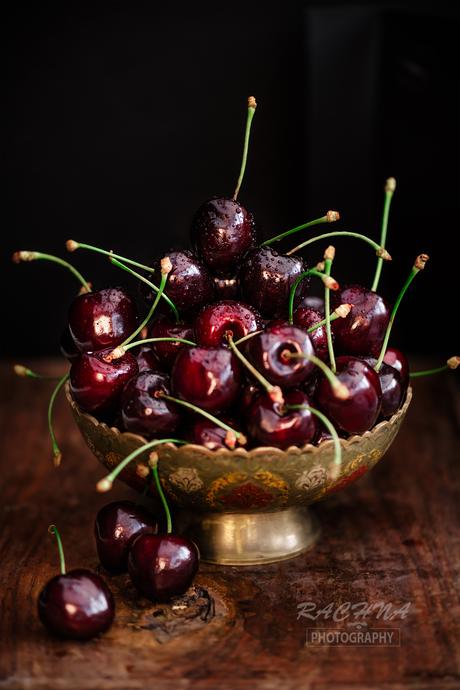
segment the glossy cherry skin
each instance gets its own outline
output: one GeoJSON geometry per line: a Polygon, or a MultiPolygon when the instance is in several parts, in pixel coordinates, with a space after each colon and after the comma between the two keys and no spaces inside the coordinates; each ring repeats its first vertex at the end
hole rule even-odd
{"type": "MultiPolygon", "coordinates": [[[[385,418],[389,418],[398,411],[401,405],[407,389],[403,384],[399,373],[397,369],[383,362],[377,375],[379,376],[382,393],[381,417],[385,418]]],[[[373,368],[377,361],[375,358],[365,358],[366,363],[373,368]]]]}
{"type": "Polygon", "coordinates": [[[95,534],[96,548],[101,565],[111,573],[121,573],[127,571],[128,553],[130,545],[137,536],[145,532],[158,533],[158,524],[153,517],[145,508],[130,501],[117,501],[108,504],[101,508],[97,514],[95,522],[95,534]]]}
{"type": "MultiPolygon", "coordinates": [[[[204,446],[210,450],[215,450],[219,448],[226,448],[230,447],[226,443],[227,435],[227,431],[206,418],[196,415],[189,427],[186,433],[186,437],[191,443],[204,446]]],[[[220,419],[231,426],[236,430],[237,424],[233,419],[221,416],[220,419]]]]}
{"type": "Polygon", "coordinates": [[[306,295],[301,301],[299,305],[300,307],[304,307],[319,312],[322,316],[324,318],[325,309],[324,298],[312,295],[306,295]]]}
{"type": "Polygon", "coordinates": [[[215,298],[218,300],[226,300],[237,299],[238,295],[238,281],[236,277],[226,278],[216,276],[213,278],[215,293],[215,298]]]}
{"type": "Polygon", "coordinates": [[[146,370],[131,378],[124,387],[121,398],[122,423],[125,430],[142,435],[149,439],[167,435],[175,431],[181,422],[181,413],[176,404],[155,395],[160,391],[170,395],[170,380],[167,374],[146,370]]]}
{"type": "Polygon", "coordinates": [[[286,388],[293,388],[298,386],[306,380],[315,370],[315,366],[308,359],[300,358],[287,358],[285,353],[304,353],[308,355],[314,355],[312,343],[306,332],[296,327],[282,322],[278,323],[271,322],[262,333],[256,335],[247,341],[246,348],[247,355],[256,368],[271,384],[286,388]]]}
{"type": "Polygon", "coordinates": [[[401,382],[404,390],[407,390],[409,383],[409,363],[407,358],[403,352],[390,346],[385,352],[384,361],[387,365],[391,366],[397,370],[400,376],[401,382]]]}
{"type": "Polygon", "coordinates": [[[73,339],[68,326],[66,326],[63,331],[60,338],[60,350],[62,355],[70,362],[75,361],[81,354],[76,345],[73,339]]]}
{"type": "Polygon", "coordinates": [[[156,371],[161,367],[158,359],[154,351],[150,345],[143,345],[138,348],[135,354],[138,365],[139,371],[152,370],[156,371]]]}
{"type": "MultiPolygon", "coordinates": [[[[297,277],[306,270],[306,265],[301,258],[281,255],[270,247],[262,247],[251,250],[243,262],[239,273],[240,287],[243,299],[254,307],[266,318],[288,317],[288,303],[290,290],[297,277]]],[[[308,290],[309,281],[308,277],[300,283],[296,292],[296,306],[308,290]]]]}
{"type": "Polygon", "coordinates": [[[262,319],[255,309],[241,302],[230,300],[226,300],[205,306],[198,315],[195,321],[195,333],[199,345],[206,347],[219,347],[227,344],[225,337],[226,333],[231,333],[235,341],[261,328],[262,324],[262,319]]]}
{"type": "Polygon", "coordinates": [[[226,410],[231,406],[239,395],[242,378],[241,369],[238,361],[231,351],[225,348],[202,348],[194,347],[182,350],[177,357],[172,371],[171,380],[174,395],[199,407],[210,412],[217,412],[226,410]]]}
{"type": "Polygon", "coordinates": [[[336,428],[351,434],[360,434],[373,427],[380,413],[382,397],[379,375],[363,360],[348,356],[341,356],[336,359],[337,377],[348,389],[350,397],[345,400],[335,397],[333,390],[328,380],[321,375],[316,392],[316,399],[320,407],[336,428]]]}
{"type": "Polygon", "coordinates": [[[332,325],[337,350],[341,353],[359,356],[378,356],[381,348],[390,316],[390,311],[384,299],[374,292],[359,285],[351,285],[332,293],[331,300],[333,309],[342,304],[352,304],[353,306],[347,317],[335,320],[332,325]]]}
{"type": "Polygon", "coordinates": [[[253,215],[238,202],[232,199],[223,197],[215,197],[205,202],[196,213],[191,226],[191,240],[196,251],[208,268],[218,275],[230,275],[235,272],[246,252],[256,244],[256,230],[253,215]]]}
{"type": "MultiPolygon", "coordinates": [[[[272,401],[268,394],[262,394],[254,399],[245,413],[246,422],[248,431],[252,438],[262,445],[285,449],[291,446],[302,446],[313,441],[317,433],[317,424],[316,417],[307,409],[286,410],[284,405],[272,401]]],[[[310,405],[310,401],[306,394],[298,390],[293,390],[284,395],[285,405],[310,405]]]]}
{"type": "Polygon", "coordinates": [[[97,352],[82,354],[72,365],[70,371],[70,389],[74,400],[83,410],[93,413],[111,411],[118,405],[124,385],[138,373],[138,365],[136,359],[130,352],[126,352],[123,356],[110,362],[105,361],[104,356],[111,354],[112,348],[97,352]]]}
{"type": "MultiPolygon", "coordinates": [[[[214,300],[214,287],[213,280],[208,270],[190,250],[173,250],[163,255],[169,257],[172,269],[168,276],[165,291],[174,303],[181,314],[194,314],[203,306],[214,300]]],[[[149,304],[153,301],[155,294],[146,285],[142,284],[141,290],[144,297],[149,304]]],[[[152,263],[159,270],[149,278],[155,283],[160,272],[160,260],[152,263]]],[[[160,300],[162,310],[169,308],[164,300],[160,300]]]]}
{"type": "MultiPolygon", "coordinates": [[[[323,315],[319,312],[313,309],[301,306],[294,311],[293,320],[294,325],[306,331],[310,328],[324,319],[323,315]]],[[[329,360],[328,346],[327,341],[327,332],[325,326],[321,326],[308,334],[313,346],[316,356],[326,362],[329,360]]]]}
{"type": "Polygon", "coordinates": [[[54,634],[60,637],[79,640],[86,640],[106,631],[113,622],[115,609],[113,597],[108,587],[99,575],[86,569],[75,569],[64,575],[58,575],[52,578],[41,591],[38,600],[38,613],[41,621],[46,628],[54,634]]]}
{"type": "Polygon", "coordinates": [[[92,352],[121,344],[135,329],[137,324],[137,313],[135,303],[125,290],[119,287],[115,287],[79,295],[72,302],[69,309],[68,322],[71,335],[78,349],[82,352],[92,352]]]}
{"type": "MultiPolygon", "coordinates": [[[[176,323],[166,316],[160,316],[153,321],[149,327],[149,337],[154,338],[178,338],[188,340],[195,342],[195,336],[192,325],[185,323],[176,323]]],[[[157,357],[161,365],[170,370],[174,362],[179,351],[187,346],[181,342],[165,341],[151,343],[151,346],[157,357]]]]}
{"type": "Polygon", "coordinates": [[[199,567],[199,552],[194,543],[184,538],[172,534],[158,535],[144,533],[137,537],[130,547],[128,559],[128,568],[131,579],[139,593],[154,601],[166,601],[175,596],[184,594],[192,583],[199,567]]]}

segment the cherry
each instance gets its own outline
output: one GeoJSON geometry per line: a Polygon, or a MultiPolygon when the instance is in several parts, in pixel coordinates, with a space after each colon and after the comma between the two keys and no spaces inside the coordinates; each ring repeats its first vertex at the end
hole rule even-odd
{"type": "Polygon", "coordinates": [[[54,577],[46,584],[39,594],[38,603],[38,612],[40,620],[49,631],[61,637],[80,640],[86,640],[106,631],[112,624],[115,610],[113,598],[109,588],[99,575],[87,569],[75,569],[66,573],[64,557],[59,535],[55,526],[50,526],[50,531],[55,534],[58,542],[61,564],[61,574],[54,577]]]}
{"type": "Polygon", "coordinates": [[[392,347],[388,347],[383,358],[384,363],[396,369],[400,375],[401,383],[404,389],[407,389],[409,382],[409,363],[407,358],[402,351],[392,347]]]}
{"type": "MultiPolygon", "coordinates": [[[[165,288],[167,296],[172,300],[180,312],[191,314],[195,313],[204,305],[212,301],[214,296],[214,286],[213,281],[207,269],[190,250],[175,250],[167,253],[172,266],[165,288]]],[[[147,303],[151,303],[155,295],[149,287],[141,283],[141,291],[147,303]]],[[[154,266],[160,270],[160,260],[154,262],[154,266]]]]}
{"type": "MultiPolygon", "coordinates": [[[[283,317],[288,315],[288,305],[291,288],[298,276],[306,271],[305,262],[300,258],[281,255],[270,247],[262,247],[251,250],[242,263],[239,274],[240,288],[244,299],[253,306],[265,317],[283,317]]],[[[309,282],[308,277],[300,284],[296,294],[296,305],[300,302],[308,290],[309,282]]]]}
{"type": "Polygon", "coordinates": [[[309,336],[299,328],[280,322],[271,322],[262,333],[256,335],[247,341],[247,355],[257,369],[271,384],[285,388],[297,387],[311,375],[314,370],[314,364],[306,358],[287,358],[286,353],[305,354],[309,356],[314,355],[312,343],[309,336]]]}
{"type": "Polygon", "coordinates": [[[180,412],[174,404],[155,395],[159,391],[170,394],[170,381],[168,375],[147,370],[140,373],[129,380],[125,386],[121,398],[122,422],[125,429],[131,432],[141,434],[147,438],[156,437],[175,431],[181,420],[180,412]]]}
{"type": "Polygon", "coordinates": [[[139,371],[152,370],[156,371],[159,369],[161,369],[159,361],[153,349],[150,345],[140,345],[135,355],[139,370],[139,371]]]}
{"type": "MultiPolygon", "coordinates": [[[[229,439],[227,430],[216,424],[209,419],[197,417],[192,422],[186,435],[188,439],[191,443],[201,445],[211,450],[215,450],[219,448],[229,448],[228,438],[229,439]]],[[[232,426],[236,425],[234,419],[220,417],[223,421],[232,426]]],[[[232,442],[229,447],[233,447],[232,442]]]]}
{"type": "Polygon", "coordinates": [[[248,431],[253,438],[262,444],[285,449],[291,446],[302,446],[314,439],[317,432],[317,420],[310,410],[306,409],[288,410],[289,405],[309,405],[309,399],[306,394],[298,390],[293,390],[285,394],[285,404],[275,402],[266,394],[262,394],[254,399],[245,413],[248,431]]]}
{"type": "Polygon", "coordinates": [[[205,306],[198,315],[195,321],[195,331],[198,344],[205,347],[219,347],[226,343],[225,335],[230,332],[236,340],[262,328],[262,321],[260,315],[250,306],[238,301],[226,300],[205,306]]]}
{"type": "Polygon", "coordinates": [[[329,381],[322,376],[317,387],[316,398],[320,407],[331,420],[337,428],[351,434],[360,434],[374,426],[380,412],[382,395],[379,376],[365,361],[349,356],[339,356],[336,361],[336,375],[341,383],[348,389],[349,395],[348,399],[341,399],[334,395],[334,391],[329,381]]]}
{"type": "Polygon", "coordinates": [[[60,340],[60,349],[61,353],[69,362],[73,362],[80,356],[80,352],[77,347],[73,339],[69,329],[68,324],[64,329],[61,335],[60,340]]]}
{"type": "Polygon", "coordinates": [[[158,524],[145,508],[129,500],[112,502],[100,509],[95,519],[95,538],[97,551],[100,562],[105,569],[112,573],[121,573],[127,571],[128,553],[131,542],[140,534],[146,532],[158,533],[158,524]]]}
{"type": "MultiPolygon", "coordinates": [[[[293,318],[294,325],[302,329],[307,330],[324,319],[323,315],[320,312],[308,307],[299,306],[294,313],[293,318]]],[[[309,333],[309,334],[316,356],[325,361],[329,359],[326,326],[321,326],[309,333]]]]}
{"type": "Polygon", "coordinates": [[[390,315],[388,306],[384,299],[374,292],[359,285],[352,285],[332,293],[332,306],[336,307],[343,303],[348,303],[353,305],[349,315],[345,318],[337,319],[333,325],[336,346],[339,351],[351,355],[365,355],[378,356],[384,339],[386,330],[389,323],[390,315]]]}
{"type": "Polygon", "coordinates": [[[220,197],[214,197],[203,204],[196,213],[191,226],[191,238],[194,248],[205,264],[215,273],[221,275],[232,275],[238,267],[245,253],[256,244],[256,229],[253,215],[238,202],[230,198],[220,197]]]}
{"type": "Polygon", "coordinates": [[[223,278],[216,275],[213,279],[216,298],[219,300],[223,300],[236,299],[238,295],[238,281],[236,277],[228,278],[223,278]]]}
{"type": "MultiPolygon", "coordinates": [[[[381,417],[386,418],[390,418],[400,407],[407,388],[403,385],[401,377],[397,369],[383,362],[378,372],[382,393],[381,417]]],[[[372,368],[376,366],[377,359],[368,357],[364,359],[372,368]]]]}
{"type": "MultiPolygon", "coordinates": [[[[149,328],[149,336],[153,338],[179,338],[194,341],[195,336],[191,325],[184,323],[175,323],[165,316],[160,316],[152,322],[149,328]]],[[[186,346],[180,342],[166,341],[162,342],[151,343],[151,346],[161,365],[167,369],[171,368],[179,351],[186,346]]]]}
{"type": "Polygon", "coordinates": [[[82,352],[92,352],[110,347],[115,347],[124,341],[133,331],[136,327],[137,319],[136,307],[134,302],[124,289],[116,287],[83,294],[76,297],[70,306],[68,323],[71,335],[78,349],[82,352]]]}
{"type": "Polygon", "coordinates": [[[127,352],[120,357],[109,362],[103,358],[112,355],[112,348],[93,353],[84,353],[73,363],[70,372],[70,389],[74,400],[83,410],[93,413],[112,411],[118,403],[124,386],[130,379],[138,373],[138,367],[136,359],[131,353],[127,352]]]}
{"type": "Polygon", "coordinates": [[[225,348],[210,348],[190,347],[181,351],[178,355],[173,368],[171,378],[172,388],[175,395],[207,411],[222,411],[229,408],[239,395],[242,376],[239,364],[232,352],[225,348]]]}

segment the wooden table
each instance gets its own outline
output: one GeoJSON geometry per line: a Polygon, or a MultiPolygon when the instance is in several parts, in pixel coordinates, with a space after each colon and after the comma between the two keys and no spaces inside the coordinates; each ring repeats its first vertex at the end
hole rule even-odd
{"type": "MultiPolygon", "coordinates": [[[[42,586],[57,570],[57,553],[46,527],[53,521],[61,528],[69,567],[97,565],[92,533],[95,511],[109,499],[96,493],[94,484],[104,473],[81,439],[63,398],[56,409],[56,428],[64,453],[61,469],[52,468],[46,424],[47,382],[15,379],[6,365],[2,367],[0,392],[2,435],[0,562],[1,574],[0,689],[81,690],[167,688],[295,690],[329,688],[460,688],[460,620],[459,451],[460,396],[455,373],[416,382],[414,400],[403,429],[386,458],[365,478],[315,508],[322,525],[322,537],[312,551],[293,560],[265,567],[238,568],[203,565],[191,598],[173,606],[157,606],[136,597],[126,575],[108,579],[117,597],[117,616],[113,628],[103,637],[83,644],[52,639],[41,626],[36,615],[36,598],[42,586]],[[327,628],[349,633],[358,629],[352,616],[339,623],[323,617],[329,609],[336,612],[339,605],[383,602],[406,615],[389,621],[370,615],[361,631],[397,629],[401,646],[367,646],[306,644],[307,628],[327,628]],[[298,615],[306,601],[323,614],[316,622],[298,615]]],[[[118,483],[110,498],[133,496],[129,489],[118,483]]],[[[40,362],[34,366],[58,371],[63,364],[40,362]]]]}

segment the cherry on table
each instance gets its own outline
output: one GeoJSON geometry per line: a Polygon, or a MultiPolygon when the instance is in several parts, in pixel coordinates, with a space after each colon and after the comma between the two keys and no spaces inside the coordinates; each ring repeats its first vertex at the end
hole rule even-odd
{"type": "Polygon", "coordinates": [[[262,327],[262,319],[255,309],[241,302],[232,300],[225,300],[205,306],[198,315],[195,321],[195,333],[199,345],[205,347],[220,347],[226,343],[226,334],[231,333],[234,339],[237,340],[249,334],[258,330],[262,327]]]}
{"type": "Polygon", "coordinates": [[[122,423],[125,430],[142,435],[149,438],[167,435],[176,430],[181,421],[181,415],[176,405],[156,395],[160,390],[170,395],[170,379],[168,375],[156,371],[145,370],[130,379],[124,387],[121,398],[122,423]]]}

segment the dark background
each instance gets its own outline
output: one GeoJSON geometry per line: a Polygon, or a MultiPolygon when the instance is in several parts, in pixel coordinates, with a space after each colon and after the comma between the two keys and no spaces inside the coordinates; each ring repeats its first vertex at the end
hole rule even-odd
{"type": "MultiPolygon", "coordinates": [[[[459,14],[449,3],[318,3],[286,2],[258,3],[161,7],[160,3],[117,3],[88,7],[67,4],[27,7],[16,5],[3,20],[4,86],[7,95],[3,180],[5,221],[2,239],[2,352],[9,355],[53,354],[76,284],[63,270],[43,262],[15,267],[8,259],[14,249],[39,249],[71,258],[96,287],[127,281],[102,258],[82,252],[66,256],[64,241],[71,237],[149,262],[154,255],[176,245],[187,245],[190,217],[203,200],[214,194],[231,194],[239,170],[247,95],[255,94],[259,105],[254,122],[248,169],[240,198],[256,215],[266,237],[320,215],[330,208],[340,210],[343,220],[332,229],[349,229],[378,237],[385,178],[393,174],[399,182],[392,209],[388,247],[395,261],[385,268],[379,291],[393,301],[417,254],[423,250],[432,256],[424,274],[418,277],[401,310],[393,341],[411,352],[432,353],[444,358],[458,350],[454,333],[457,310],[456,272],[459,144],[458,69],[459,14]]],[[[338,252],[333,275],[343,282],[372,281],[375,262],[370,248],[351,240],[335,242],[338,252]]],[[[317,245],[311,260],[321,259],[321,245],[317,245]]]]}

